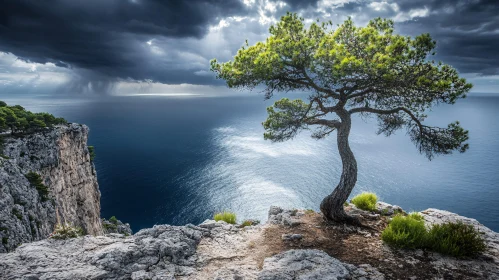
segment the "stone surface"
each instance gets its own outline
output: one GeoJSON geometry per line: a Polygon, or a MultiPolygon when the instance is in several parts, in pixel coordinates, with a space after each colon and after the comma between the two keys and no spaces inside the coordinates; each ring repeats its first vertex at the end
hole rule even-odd
{"type": "Polygon", "coordinates": [[[377,202],[376,207],[376,212],[380,214],[386,216],[390,216],[399,213],[404,213],[403,209],[399,206],[395,205],[393,205],[383,202],[377,202]]]}
{"type": "Polygon", "coordinates": [[[0,260],[0,279],[173,279],[177,276],[189,275],[195,271],[196,258],[195,254],[197,245],[206,232],[202,229],[194,226],[176,226],[162,225],[140,231],[132,237],[114,236],[87,236],[80,238],[61,240],[48,239],[20,246],[15,252],[3,254],[0,260]]]}
{"type": "Polygon", "coordinates": [[[62,221],[81,227],[89,234],[102,234],[100,215],[100,195],[94,166],[90,159],[87,144],[89,128],[83,125],[71,124],[66,126],[60,126],[21,137],[4,136],[4,146],[3,153],[7,158],[0,157],[0,240],[0,252],[5,252],[13,249],[20,244],[45,238],[53,231],[56,220],[56,208],[62,221]],[[31,186],[24,175],[30,172],[37,172],[42,178],[44,183],[49,189],[49,200],[43,201],[35,188],[31,186]]]}
{"type": "Polygon", "coordinates": [[[102,221],[102,225],[104,234],[112,234],[110,233],[122,234],[126,236],[129,236],[133,234],[129,223],[123,223],[122,221],[118,220],[114,222],[111,221],[103,218],[101,221],[102,221]]]}
{"type": "Polygon", "coordinates": [[[322,279],[326,280],[347,279],[350,273],[347,268],[338,260],[329,256],[325,252],[317,250],[290,250],[264,260],[263,270],[259,273],[258,280],[291,280],[298,279],[302,280],[313,279],[322,279]]]}
{"type": "Polygon", "coordinates": [[[268,213],[268,223],[275,224],[277,224],[287,226],[295,226],[300,224],[301,223],[299,217],[303,216],[304,214],[303,210],[290,209],[283,209],[279,207],[275,206],[271,206],[271,207],[268,213]]]}

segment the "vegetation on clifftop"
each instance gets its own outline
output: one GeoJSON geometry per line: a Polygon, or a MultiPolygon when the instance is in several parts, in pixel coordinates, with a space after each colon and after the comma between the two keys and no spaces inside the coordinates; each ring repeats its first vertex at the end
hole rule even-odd
{"type": "Polygon", "coordinates": [[[413,213],[406,216],[400,215],[395,216],[390,222],[387,228],[383,231],[381,236],[382,240],[393,247],[407,249],[425,249],[460,258],[465,257],[473,257],[485,251],[486,247],[485,243],[479,231],[471,225],[467,225],[461,222],[454,223],[434,224],[428,231],[423,218],[419,213],[413,213]]]}
{"type": "Polygon", "coordinates": [[[230,224],[235,224],[236,222],[236,214],[231,212],[225,211],[224,212],[218,213],[214,215],[214,220],[217,221],[224,221],[230,224]]]}
{"type": "Polygon", "coordinates": [[[0,100],[0,133],[4,133],[9,131],[13,134],[20,133],[27,133],[37,131],[44,128],[60,124],[67,124],[66,120],[62,118],[57,118],[48,113],[35,113],[28,111],[23,107],[19,105],[9,106],[4,102],[0,100]]]}

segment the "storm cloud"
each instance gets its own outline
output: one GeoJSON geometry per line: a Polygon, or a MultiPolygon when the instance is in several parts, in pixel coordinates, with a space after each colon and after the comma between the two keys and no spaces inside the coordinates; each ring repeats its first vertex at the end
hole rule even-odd
{"type": "Polygon", "coordinates": [[[263,0],[192,0],[186,1],[134,0],[91,0],[83,1],[61,0],[44,1],[32,0],[4,0],[0,5],[0,52],[4,53],[0,63],[0,85],[13,84],[15,73],[29,77],[23,80],[27,83],[41,72],[65,75],[65,84],[71,92],[89,90],[99,92],[111,91],[117,82],[138,82],[172,84],[221,85],[208,70],[210,59],[215,57],[222,61],[230,59],[245,40],[254,43],[268,36],[268,27],[287,11],[297,12],[309,22],[318,18],[339,23],[351,16],[357,24],[362,25],[374,17],[387,17],[395,20],[398,32],[412,36],[429,32],[437,41],[438,59],[455,66],[462,73],[476,77],[496,77],[499,73],[499,2],[490,0],[454,1],[447,0],[403,1],[322,0],[314,1],[289,0],[285,1],[263,0]],[[12,62],[12,56],[25,63],[12,62]]]}

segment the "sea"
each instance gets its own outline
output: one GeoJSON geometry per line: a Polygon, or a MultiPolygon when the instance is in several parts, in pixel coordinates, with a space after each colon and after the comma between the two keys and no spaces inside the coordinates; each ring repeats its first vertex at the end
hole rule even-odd
{"type": "MultiPolygon", "coordinates": [[[[213,213],[226,210],[236,212],[238,221],[246,219],[266,220],[270,205],[318,210],[321,199],[334,190],[342,170],[334,133],[328,138],[320,140],[311,139],[309,131],[305,131],[292,140],[281,143],[274,143],[264,140],[262,123],[266,118],[266,108],[277,99],[265,100],[261,94],[239,94],[228,96],[200,95],[99,96],[87,97],[80,95],[34,96],[18,94],[0,98],[11,104],[19,104],[30,110],[47,112],[90,127],[89,145],[95,146],[96,155],[95,162],[101,193],[102,216],[108,218],[112,216],[130,224],[134,232],[159,224],[198,224],[213,217],[213,213]]],[[[350,139],[351,147],[357,159],[359,172],[358,181],[351,196],[367,191],[376,193],[380,200],[400,206],[408,211],[419,211],[429,208],[445,209],[474,219],[499,232],[499,95],[471,95],[467,98],[459,101],[454,105],[437,106],[429,113],[428,124],[443,126],[458,119],[469,132],[471,146],[467,152],[435,157],[431,162],[419,153],[403,129],[389,137],[376,134],[376,118],[354,118],[350,139]]],[[[288,98],[299,98],[305,95],[289,94],[288,98]]]]}

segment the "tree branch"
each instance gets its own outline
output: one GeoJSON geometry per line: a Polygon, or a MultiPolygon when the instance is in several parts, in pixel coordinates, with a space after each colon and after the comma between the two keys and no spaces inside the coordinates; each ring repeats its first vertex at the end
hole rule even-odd
{"type": "Polygon", "coordinates": [[[423,126],[419,119],[408,109],[404,107],[399,107],[392,109],[388,110],[384,110],[367,107],[358,107],[360,108],[356,108],[349,110],[350,115],[351,114],[358,113],[372,113],[385,115],[394,114],[399,112],[402,111],[409,115],[413,121],[417,124],[421,131],[423,130],[423,126]]]}

